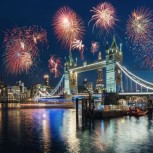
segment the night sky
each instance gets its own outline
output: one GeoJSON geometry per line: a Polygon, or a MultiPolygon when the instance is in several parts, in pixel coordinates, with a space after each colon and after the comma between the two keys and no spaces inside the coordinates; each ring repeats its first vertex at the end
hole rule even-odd
{"type": "MultiPolygon", "coordinates": [[[[86,31],[84,39],[85,49],[85,60],[90,62],[94,62],[97,58],[97,53],[93,56],[90,50],[91,45],[91,41],[98,41],[101,45],[100,49],[105,59],[105,44],[106,40],[111,44],[114,33],[112,31],[107,37],[102,34],[99,37],[97,29],[93,33],[92,28],[93,24],[87,25],[90,19],[92,14],[90,11],[94,5],[95,6],[101,2],[105,2],[106,1],[100,0],[39,0],[1,0],[0,3],[0,66],[0,73],[3,74],[5,84],[13,85],[18,80],[22,80],[27,87],[35,83],[43,83],[43,74],[50,74],[50,82],[54,87],[60,78],[55,79],[50,73],[48,67],[48,61],[50,55],[54,55],[62,59],[62,64],[64,61],[64,57],[68,57],[68,50],[63,48],[57,40],[54,34],[52,24],[53,17],[59,8],[66,5],[70,7],[81,17],[84,22],[85,27],[86,31]],[[48,46],[40,47],[40,61],[35,72],[29,72],[28,74],[24,74],[16,76],[12,75],[6,75],[3,62],[3,56],[4,50],[3,45],[4,31],[8,29],[12,28],[16,26],[20,27],[25,26],[30,26],[32,25],[38,25],[47,30],[48,46]]],[[[146,68],[140,68],[138,63],[135,62],[135,56],[128,49],[125,43],[125,26],[129,15],[132,11],[138,7],[145,7],[153,10],[153,0],[105,0],[111,3],[115,7],[117,12],[117,16],[119,20],[115,27],[116,37],[118,45],[121,41],[123,44],[123,51],[124,59],[123,63],[129,70],[138,76],[146,80],[153,82],[153,71],[146,68]]],[[[94,73],[89,72],[80,74],[79,77],[79,85],[82,81],[85,78],[95,83],[96,77],[97,75],[95,70],[94,73]]],[[[79,57],[78,51],[73,51],[74,58],[79,57]]],[[[79,61],[80,64],[83,61],[79,61]]],[[[61,74],[63,71],[61,68],[61,74]]]]}

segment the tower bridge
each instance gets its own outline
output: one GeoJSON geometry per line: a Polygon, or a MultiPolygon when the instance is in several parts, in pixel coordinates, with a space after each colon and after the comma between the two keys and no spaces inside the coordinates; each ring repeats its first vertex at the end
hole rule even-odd
{"type": "MultiPolygon", "coordinates": [[[[106,81],[106,86],[105,88],[107,93],[119,93],[117,94],[121,97],[126,96],[132,95],[130,96],[149,95],[153,96],[153,83],[144,80],[132,73],[123,66],[123,59],[122,44],[119,45],[119,48],[117,45],[115,37],[114,37],[111,45],[106,44],[105,53],[105,59],[102,59],[101,54],[101,52],[99,52],[97,61],[92,63],[87,63],[89,62],[84,61],[82,66],[77,66],[77,62],[76,64],[73,59],[71,52],[69,58],[69,60],[64,63],[64,73],[61,79],[55,88],[52,92],[46,95],[46,97],[51,97],[62,94],[63,93],[66,95],[77,95],[78,93],[78,74],[88,71],[95,70],[97,70],[98,75],[97,76],[97,82],[96,89],[98,93],[102,92],[101,88],[104,88],[103,82],[103,78],[102,69],[106,69],[106,81]],[[127,81],[127,85],[124,84],[124,88],[123,85],[123,76],[127,81]]],[[[126,82],[124,79],[124,83],[126,82]]]]}

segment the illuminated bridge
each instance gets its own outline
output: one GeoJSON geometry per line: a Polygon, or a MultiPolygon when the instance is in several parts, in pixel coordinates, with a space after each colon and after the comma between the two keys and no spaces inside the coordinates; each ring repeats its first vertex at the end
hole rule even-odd
{"type": "Polygon", "coordinates": [[[103,68],[107,69],[106,70],[106,81],[106,89],[107,93],[117,93],[121,96],[128,95],[153,95],[153,83],[151,83],[137,76],[131,72],[123,66],[122,45],[121,43],[119,48],[116,43],[115,36],[111,45],[111,46],[106,45],[105,54],[105,58],[103,61],[101,56],[101,52],[99,52],[97,61],[89,64],[85,61],[84,61],[82,66],[77,66],[77,62],[76,64],[73,59],[72,54],[70,54],[69,59],[69,60],[65,62],[64,67],[64,73],[61,79],[57,85],[52,92],[45,95],[40,92],[39,91],[39,95],[37,94],[38,97],[48,97],[58,96],[62,94],[69,95],[78,95],[78,74],[82,73],[87,71],[96,70],[100,72],[97,76],[101,75],[102,71],[103,68]],[[124,81],[124,85],[123,87],[123,83],[124,81]]]}
{"type": "Polygon", "coordinates": [[[124,93],[119,93],[120,96],[140,96],[153,95],[153,92],[124,92],[126,93],[122,92],[124,93]]]}

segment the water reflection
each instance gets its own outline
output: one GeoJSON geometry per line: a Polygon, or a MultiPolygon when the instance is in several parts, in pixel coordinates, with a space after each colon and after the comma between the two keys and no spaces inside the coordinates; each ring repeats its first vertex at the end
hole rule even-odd
{"type": "Polygon", "coordinates": [[[25,153],[34,153],[32,152],[41,153],[51,153],[49,152],[58,153],[95,153],[104,152],[108,153],[143,152],[152,152],[153,144],[152,145],[153,137],[153,123],[152,114],[138,118],[125,116],[125,117],[107,120],[95,121],[95,125],[93,130],[77,131],[76,129],[75,114],[75,110],[71,109],[67,110],[61,109],[20,109],[17,110],[0,111],[0,152],[4,153],[7,152],[12,152],[16,153],[20,152],[25,153]]]}
{"type": "Polygon", "coordinates": [[[64,112],[63,117],[63,125],[60,131],[61,137],[62,135],[63,140],[67,147],[67,150],[70,152],[76,153],[80,152],[80,141],[78,137],[77,136],[76,126],[75,115],[75,111],[71,110],[70,109],[68,114],[68,112],[64,112]]]}
{"type": "Polygon", "coordinates": [[[50,121],[50,117],[49,119],[48,115],[46,111],[42,113],[42,118],[43,116],[42,123],[42,141],[43,139],[42,144],[43,144],[42,147],[44,151],[45,153],[46,151],[46,153],[50,151],[51,145],[51,137],[50,132],[51,128],[49,123],[50,121]]]}

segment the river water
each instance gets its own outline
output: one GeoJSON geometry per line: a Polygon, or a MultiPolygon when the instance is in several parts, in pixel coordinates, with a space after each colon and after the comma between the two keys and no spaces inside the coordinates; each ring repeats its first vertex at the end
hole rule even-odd
{"type": "Polygon", "coordinates": [[[152,115],[145,116],[138,118],[128,116],[124,117],[106,120],[101,120],[95,121],[93,129],[87,129],[83,131],[79,130],[76,130],[75,115],[75,109],[20,109],[18,110],[12,110],[4,111],[0,110],[0,153],[99,153],[103,152],[108,153],[153,153],[153,120],[152,115]]]}

